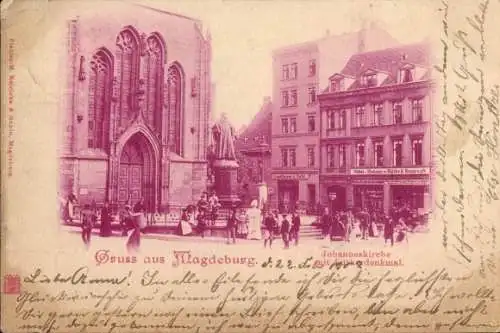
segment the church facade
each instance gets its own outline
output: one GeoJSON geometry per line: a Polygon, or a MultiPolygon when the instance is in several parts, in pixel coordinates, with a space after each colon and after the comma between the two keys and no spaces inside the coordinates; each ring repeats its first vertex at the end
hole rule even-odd
{"type": "Polygon", "coordinates": [[[60,195],[74,193],[81,204],[95,201],[99,204],[105,201],[118,206],[144,199],[147,209],[153,212],[166,211],[195,202],[207,186],[207,148],[210,132],[209,123],[211,108],[211,43],[209,34],[204,33],[200,22],[191,18],[138,5],[122,6],[116,8],[108,6],[98,13],[94,11],[87,17],[81,14],[68,22],[68,41],[65,56],[66,81],[62,111],[62,133],[60,155],[60,195]]]}

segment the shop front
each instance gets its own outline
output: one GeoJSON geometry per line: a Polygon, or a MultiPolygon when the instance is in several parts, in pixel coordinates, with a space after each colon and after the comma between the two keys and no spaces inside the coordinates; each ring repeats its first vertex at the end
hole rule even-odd
{"type": "Polygon", "coordinates": [[[397,206],[408,205],[411,210],[419,211],[423,210],[427,210],[426,203],[426,199],[429,195],[429,187],[424,185],[391,185],[392,199],[392,203],[397,206]]]}
{"type": "Polygon", "coordinates": [[[431,206],[431,198],[429,168],[378,168],[374,169],[352,169],[351,171],[354,199],[354,207],[359,208],[365,208],[369,210],[379,210],[388,214],[392,206],[408,205],[411,210],[423,214],[427,213],[431,206]]]}
{"type": "Polygon", "coordinates": [[[299,184],[298,180],[278,180],[278,209],[280,213],[289,213],[293,211],[297,205],[299,194],[299,184]]]}
{"type": "Polygon", "coordinates": [[[366,209],[370,211],[383,211],[384,193],[383,184],[378,185],[362,185],[354,186],[354,208],[361,209],[366,209]]]}

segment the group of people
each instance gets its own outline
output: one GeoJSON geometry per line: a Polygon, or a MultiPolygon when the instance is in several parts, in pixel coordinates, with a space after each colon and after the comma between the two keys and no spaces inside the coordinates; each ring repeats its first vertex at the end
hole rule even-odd
{"type": "MultiPolygon", "coordinates": [[[[100,221],[99,235],[102,237],[108,237],[112,236],[112,224],[113,216],[109,203],[106,201],[99,209],[94,199],[90,204],[84,204],[80,212],[81,222],[81,236],[84,243],[87,248],[90,246],[92,231],[97,224],[97,221],[100,221]]],[[[145,209],[144,200],[142,198],[132,207],[128,200],[120,214],[119,219],[122,232],[122,236],[128,236],[126,246],[130,251],[137,250],[140,244],[140,236],[146,225],[145,209]]],[[[62,217],[66,224],[72,224],[77,218],[75,212],[75,207],[78,203],[76,196],[71,192],[65,201],[61,200],[62,212],[62,217]]]]}
{"type": "Polygon", "coordinates": [[[213,226],[218,218],[219,212],[221,205],[215,192],[212,192],[209,196],[207,192],[203,192],[200,199],[196,205],[189,205],[182,209],[178,229],[179,234],[183,235],[187,235],[192,233],[195,228],[202,238],[205,238],[205,233],[209,226],[213,226]]]}
{"type": "MultiPolygon", "coordinates": [[[[286,214],[281,214],[281,218],[277,211],[272,211],[268,209],[259,209],[257,200],[253,200],[248,209],[233,207],[227,219],[225,228],[227,243],[236,243],[237,238],[256,240],[260,240],[264,239],[264,247],[272,247],[273,241],[277,236],[281,236],[282,241],[285,248],[289,248],[290,242],[294,242],[298,246],[300,226],[300,216],[295,212],[291,214],[290,220],[286,214]]],[[[186,235],[196,232],[204,239],[205,233],[208,228],[208,224],[214,224],[218,216],[214,209],[221,208],[217,200],[212,200],[204,193],[196,206],[192,205],[182,209],[181,218],[178,227],[179,234],[186,235]]],[[[214,193],[210,198],[217,198],[214,193]]]]}
{"type": "Polygon", "coordinates": [[[325,239],[329,237],[331,241],[337,238],[343,239],[346,242],[350,242],[353,233],[358,237],[363,240],[379,236],[378,224],[382,224],[384,240],[387,245],[389,241],[392,247],[395,241],[400,242],[404,240],[408,241],[407,234],[409,229],[405,221],[407,221],[409,212],[408,207],[404,206],[394,206],[388,215],[375,211],[370,212],[366,209],[362,209],[355,214],[352,209],[330,213],[329,209],[325,208],[323,213],[319,219],[319,224],[322,229],[322,234],[325,239]]]}
{"type": "MultiPolygon", "coordinates": [[[[321,227],[323,237],[332,241],[339,238],[347,242],[351,241],[352,234],[364,240],[373,237],[379,237],[379,225],[383,225],[383,234],[386,245],[389,241],[392,246],[396,242],[407,241],[408,221],[411,214],[408,205],[394,205],[387,215],[375,210],[362,209],[356,213],[351,209],[333,212],[326,208],[316,224],[321,227]]],[[[248,208],[232,208],[226,223],[226,238],[228,243],[236,243],[237,238],[264,240],[264,247],[272,247],[273,242],[277,237],[281,237],[284,248],[289,248],[291,241],[298,245],[300,228],[301,223],[299,215],[295,209],[291,214],[281,214],[268,208],[260,209],[257,200],[253,200],[248,208]]],[[[210,193],[204,192],[196,205],[190,205],[182,209],[178,229],[179,235],[187,235],[195,232],[204,238],[207,230],[214,225],[219,216],[221,205],[215,192],[210,193]]],[[[146,226],[144,199],[140,199],[133,207],[127,202],[119,215],[122,236],[128,236],[127,245],[128,250],[136,250],[140,244],[141,233],[146,226]]],[[[90,205],[84,205],[81,211],[81,234],[83,242],[88,246],[90,242],[92,230],[100,218],[100,236],[107,237],[112,235],[111,223],[114,217],[107,201],[99,209],[93,200],[90,205]]],[[[66,223],[72,223],[75,218],[74,206],[79,202],[74,194],[70,194],[62,205],[63,209],[63,217],[66,223]]]]}

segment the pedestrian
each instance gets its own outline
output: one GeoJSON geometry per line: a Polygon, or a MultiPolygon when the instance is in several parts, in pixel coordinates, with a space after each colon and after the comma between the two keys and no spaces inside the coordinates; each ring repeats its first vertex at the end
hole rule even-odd
{"type": "Polygon", "coordinates": [[[207,192],[203,192],[200,199],[197,204],[197,206],[198,212],[199,212],[203,211],[204,213],[208,211],[209,209],[208,195],[207,192]]]}
{"type": "Polygon", "coordinates": [[[272,212],[268,211],[265,218],[264,219],[263,224],[264,230],[263,235],[264,233],[264,247],[267,247],[267,243],[269,243],[269,248],[273,247],[272,246],[272,243],[274,239],[274,234],[276,230],[276,227],[277,223],[275,218],[272,212]]]}
{"type": "Polygon", "coordinates": [[[219,200],[215,192],[212,192],[210,198],[208,199],[210,214],[210,219],[212,227],[213,226],[213,224],[214,226],[218,216],[218,211],[221,206],[221,203],[220,205],[219,200]]]}
{"type": "Polygon", "coordinates": [[[231,237],[232,239],[232,243],[235,244],[236,240],[236,230],[239,223],[241,222],[238,216],[236,208],[232,208],[231,213],[227,221],[227,228],[226,226],[227,232],[227,241],[228,245],[230,242],[231,237]]]}
{"type": "Polygon", "coordinates": [[[350,242],[350,238],[354,222],[353,221],[353,217],[352,210],[350,209],[348,209],[346,213],[344,221],[345,221],[344,229],[345,231],[345,239],[344,237],[345,242],[350,242]]]}
{"type": "Polygon", "coordinates": [[[295,246],[298,246],[299,239],[299,235],[301,222],[299,214],[297,214],[297,210],[296,212],[295,210],[292,216],[292,222],[290,232],[290,241],[294,240],[295,242],[295,246]]]}
{"type": "Polygon", "coordinates": [[[326,239],[329,234],[330,236],[330,232],[333,224],[333,218],[330,213],[328,208],[324,208],[324,212],[321,218],[321,222],[323,238],[326,239]]]}
{"type": "Polygon", "coordinates": [[[183,236],[187,235],[192,233],[192,226],[190,222],[190,216],[188,212],[188,208],[183,208],[181,212],[181,216],[179,224],[179,234],[183,236]]]}
{"type": "Polygon", "coordinates": [[[362,239],[366,240],[368,237],[368,230],[370,223],[370,216],[367,212],[365,208],[363,208],[359,215],[361,232],[362,235],[362,239]]]}
{"type": "Polygon", "coordinates": [[[111,217],[108,200],[107,202],[106,200],[101,210],[101,217],[100,232],[100,236],[104,237],[108,237],[112,235],[111,222],[111,217]]]}
{"type": "Polygon", "coordinates": [[[139,250],[140,244],[140,239],[141,235],[140,234],[142,226],[141,223],[141,213],[134,213],[130,211],[130,206],[126,206],[126,211],[128,215],[129,225],[128,235],[129,235],[126,245],[128,252],[135,252],[139,250]]]}
{"type": "Polygon", "coordinates": [[[237,228],[238,234],[239,234],[241,238],[246,239],[248,236],[248,230],[249,230],[248,226],[248,222],[247,215],[245,211],[242,211],[240,215],[239,224],[238,222],[237,228]]]}
{"type": "Polygon", "coordinates": [[[83,210],[81,214],[82,219],[81,226],[81,236],[84,243],[87,248],[90,246],[91,237],[91,233],[94,225],[94,214],[92,210],[90,205],[85,205],[83,210]]]}
{"type": "Polygon", "coordinates": [[[394,221],[391,216],[386,216],[385,219],[384,232],[384,236],[385,244],[387,244],[387,241],[391,240],[391,246],[395,245],[394,244],[394,221]]]}
{"type": "Polygon", "coordinates": [[[202,238],[206,237],[205,236],[205,232],[207,227],[206,215],[206,211],[204,210],[200,210],[197,217],[197,227],[198,231],[202,238]]]}
{"type": "Polygon", "coordinates": [[[76,196],[72,193],[71,192],[68,196],[65,206],[65,211],[64,216],[65,222],[69,224],[73,222],[74,218],[74,208],[78,201],[77,200],[76,196]]]}
{"type": "Polygon", "coordinates": [[[284,243],[284,248],[287,249],[289,248],[289,239],[290,227],[290,223],[287,218],[287,216],[288,215],[284,214],[282,215],[283,219],[281,223],[281,233],[282,239],[284,243]]]}

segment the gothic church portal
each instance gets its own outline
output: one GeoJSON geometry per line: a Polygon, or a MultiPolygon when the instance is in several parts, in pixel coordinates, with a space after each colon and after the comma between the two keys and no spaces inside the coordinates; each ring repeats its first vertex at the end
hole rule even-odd
{"type": "Polygon", "coordinates": [[[130,5],[129,11],[108,6],[97,16],[76,18],[68,23],[68,40],[65,99],[63,111],[63,132],[60,163],[61,170],[60,189],[62,196],[74,192],[81,203],[94,201],[101,203],[107,200],[111,203],[121,205],[128,201],[133,203],[143,197],[149,211],[162,211],[195,202],[206,187],[206,150],[208,143],[211,96],[210,67],[211,49],[209,35],[204,33],[200,22],[194,19],[137,5],[130,5]],[[120,20],[106,20],[110,10],[120,20]]]}

